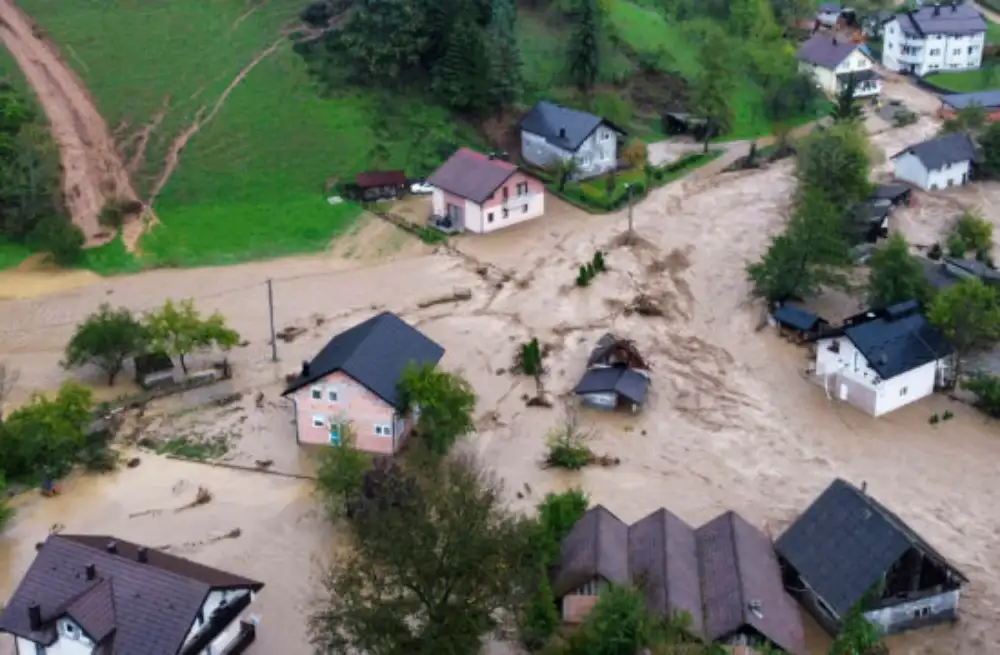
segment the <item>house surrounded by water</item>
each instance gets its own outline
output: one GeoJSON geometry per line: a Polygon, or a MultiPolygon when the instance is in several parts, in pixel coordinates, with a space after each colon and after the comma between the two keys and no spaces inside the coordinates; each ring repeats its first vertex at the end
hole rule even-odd
{"type": "Polygon", "coordinates": [[[159,551],[108,536],[53,534],[37,546],[37,556],[0,614],[0,632],[13,636],[18,655],[97,655],[117,653],[128,655],[236,655],[243,652],[255,641],[257,620],[240,618],[265,584],[159,551]]]}

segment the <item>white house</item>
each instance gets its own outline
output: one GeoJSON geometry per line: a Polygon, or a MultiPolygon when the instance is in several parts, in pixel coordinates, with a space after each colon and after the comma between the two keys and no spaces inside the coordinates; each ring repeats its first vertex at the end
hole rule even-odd
{"type": "Polygon", "coordinates": [[[947,380],[952,350],[941,335],[919,312],[919,306],[914,300],[881,310],[868,311],[847,319],[841,327],[817,341],[814,380],[823,386],[830,397],[851,404],[876,418],[928,395],[947,380]]]}
{"type": "Polygon", "coordinates": [[[577,168],[574,179],[594,177],[615,170],[617,166],[619,147],[626,135],[624,130],[604,118],[545,101],[538,101],[517,125],[521,132],[521,157],[529,163],[541,167],[548,167],[558,161],[575,160],[577,168]]]}
{"type": "Polygon", "coordinates": [[[17,655],[100,655],[114,653],[152,655],[238,655],[256,639],[256,620],[241,621],[241,616],[264,584],[158,551],[106,536],[52,535],[38,545],[36,558],[0,614],[0,632],[13,635],[17,655]]]}
{"type": "Polygon", "coordinates": [[[461,148],[428,178],[427,183],[432,186],[432,207],[435,224],[448,232],[465,231],[483,234],[535,219],[544,214],[545,187],[539,180],[527,175],[512,163],[465,148],[461,148]]]}
{"type": "Polygon", "coordinates": [[[800,72],[811,75],[818,87],[831,97],[839,94],[852,76],[856,80],[855,97],[873,97],[880,93],[882,84],[881,77],[874,69],[875,62],[864,50],[860,44],[827,34],[816,33],[801,46],[796,54],[800,72]]]}
{"type": "Polygon", "coordinates": [[[977,159],[975,147],[971,139],[965,134],[956,133],[940,136],[911,146],[892,157],[894,174],[897,179],[911,183],[924,190],[936,190],[965,184],[969,181],[972,163],[977,159]]]}
{"type": "Polygon", "coordinates": [[[981,65],[987,25],[983,16],[972,3],[951,2],[946,4],[939,3],[899,14],[884,26],[882,63],[889,70],[921,76],[934,72],[976,69],[981,65]]]}

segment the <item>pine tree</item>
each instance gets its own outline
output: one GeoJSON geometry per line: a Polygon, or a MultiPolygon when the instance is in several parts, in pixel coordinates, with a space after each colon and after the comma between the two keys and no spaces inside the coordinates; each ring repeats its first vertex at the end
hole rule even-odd
{"type": "Polygon", "coordinates": [[[450,107],[456,110],[472,113],[480,113],[488,107],[492,90],[491,85],[491,64],[484,32],[472,19],[465,17],[456,22],[450,33],[444,55],[435,68],[434,89],[450,107]]]}
{"type": "Polygon", "coordinates": [[[575,83],[581,91],[586,92],[590,90],[596,82],[600,63],[600,27],[599,12],[596,0],[577,0],[575,16],[576,25],[569,43],[568,57],[569,69],[575,83]]]}
{"type": "Polygon", "coordinates": [[[492,84],[495,101],[501,108],[515,103],[521,96],[523,81],[519,45],[515,31],[516,9],[513,0],[493,0],[492,19],[489,32],[491,44],[493,68],[492,75],[492,84]]]}

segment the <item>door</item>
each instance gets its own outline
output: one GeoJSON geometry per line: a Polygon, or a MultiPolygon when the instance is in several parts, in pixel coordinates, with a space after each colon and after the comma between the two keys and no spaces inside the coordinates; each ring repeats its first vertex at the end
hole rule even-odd
{"type": "Polygon", "coordinates": [[[842,401],[847,401],[848,397],[848,386],[841,382],[839,392],[839,399],[842,401]]]}
{"type": "Polygon", "coordinates": [[[968,181],[968,173],[966,172],[962,174],[962,180],[961,182],[963,185],[967,183],[968,181]]]}
{"type": "Polygon", "coordinates": [[[331,422],[329,430],[329,441],[330,445],[340,446],[340,425],[335,423],[331,422]]]}
{"type": "Polygon", "coordinates": [[[463,226],[462,217],[462,211],[459,206],[449,203],[447,206],[448,217],[451,221],[453,227],[459,228],[463,226]]]}

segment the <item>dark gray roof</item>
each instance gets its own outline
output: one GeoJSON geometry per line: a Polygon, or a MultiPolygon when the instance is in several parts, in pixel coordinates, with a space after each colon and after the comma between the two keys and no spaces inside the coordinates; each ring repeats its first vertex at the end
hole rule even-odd
{"type": "Polygon", "coordinates": [[[624,135],[624,130],[607,120],[589,113],[569,108],[546,101],[538,101],[532,108],[518,123],[518,128],[544,138],[550,144],[574,153],[602,123],[624,135]]]}
{"type": "Polygon", "coordinates": [[[848,57],[860,45],[849,40],[843,39],[837,39],[826,34],[816,33],[800,46],[796,54],[797,59],[828,69],[834,69],[848,57]]]}
{"type": "Polygon", "coordinates": [[[922,266],[925,280],[937,291],[943,290],[954,285],[961,281],[946,271],[942,262],[933,260],[926,257],[917,257],[916,259],[922,266]]]}
{"type": "Polygon", "coordinates": [[[264,584],[208,567],[152,549],[148,550],[148,562],[138,562],[139,545],[105,536],[77,535],[50,535],[38,551],[34,561],[0,615],[0,630],[47,645],[55,638],[53,622],[62,616],[70,616],[109,655],[176,655],[185,641],[199,611],[211,590],[245,588],[259,591],[264,584]],[[31,631],[28,609],[33,603],[40,606],[43,630],[31,631]],[[93,565],[95,574],[92,580],[87,579],[87,567],[93,565]],[[106,547],[111,542],[115,542],[115,552],[109,552],[106,547]]]}
{"type": "Polygon", "coordinates": [[[427,179],[427,183],[444,191],[470,200],[481,205],[508,179],[519,170],[513,164],[499,159],[494,159],[466,148],[460,148],[427,179]]]}
{"type": "Polygon", "coordinates": [[[887,184],[876,186],[870,197],[871,200],[885,199],[892,200],[894,203],[906,198],[913,192],[908,186],[901,184],[887,184]]]}
{"type": "Polygon", "coordinates": [[[966,578],[941,555],[924,541],[897,516],[874,499],[844,480],[836,478],[831,484],[780,537],[775,545],[778,552],[813,590],[842,617],[909,548],[915,548],[951,571],[954,577],[964,582],[966,578]]]}
{"type": "Polygon", "coordinates": [[[970,2],[952,5],[943,4],[937,8],[932,5],[927,5],[916,10],[899,14],[898,19],[900,25],[905,34],[921,37],[931,34],[966,35],[987,31],[987,24],[981,13],[970,2]]]}
{"type": "Polygon", "coordinates": [[[994,282],[1000,280],[1000,272],[980,261],[973,259],[949,258],[944,259],[945,262],[985,281],[994,282]]]}
{"type": "Polygon", "coordinates": [[[553,579],[552,586],[555,597],[559,598],[596,578],[601,578],[613,584],[626,584],[630,581],[629,572],[628,526],[603,506],[598,505],[587,510],[563,540],[561,546],[561,555],[553,579]]]}
{"type": "Polygon", "coordinates": [[[409,365],[420,366],[427,364],[436,364],[444,354],[444,349],[391,312],[383,312],[336,335],[308,365],[308,371],[304,371],[288,385],[283,395],[291,393],[336,371],[341,371],[364,386],[394,407],[399,405],[397,386],[402,374],[409,365]]]}
{"type": "Polygon", "coordinates": [[[709,640],[718,641],[740,632],[744,626],[750,626],[789,653],[805,653],[804,632],[797,606],[784,589],[781,571],[770,539],[734,512],[729,511],[700,527],[696,532],[704,597],[706,632],[709,640]],[[758,614],[750,608],[759,603],[758,614]]]}
{"type": "Polygon", "coordinates": [[[986,91],[968,93],[941,95],[942,103],[957,110],[973,105],[978,105],[986,109],[994,109],[1000,107],[1000,90],[990,90],[986,91]]]}
{"type": "Polygon", "coordinates": [[[943,358],[953,351],[940,333],[919,312],[913,301],[888,308],[871,319],[845,328],[843,332],[884,381],[928,363],[943,358]]]}
{"type": "Polygon", "coordinates": [[[821,3],[818,7],[818,13],[840,13],[842,9],[841,5],[838,3],[821,3]]]}
{"type": "Polygon", "coordinates": [[[933,138],[911,146],[893,156],[894,160],[904,154],[914,154],[928,170],[938,170],[948,164],[970,161],[975,161],[977,157],[975,147],[969,136],[963,133],[952,133],[933,138]]]}
{"type": "Polygon", "coordinates": [[[649,379],[635,371],[623,366],[612,366],[604,368],[596,368],[586,371],[574,390],[575,394],[600,393],[613,392],[636,404],[643,404],[649,385],[649,379]]]}
{"type": "Polygon", "coordinates": [[[820,322],[825,323],[825,320],[813,313],[796,306],[787,304],[779,307],[772,314],[774,318],[778,323],[803,331],[809,331],[815,329],[820,322]]]}

